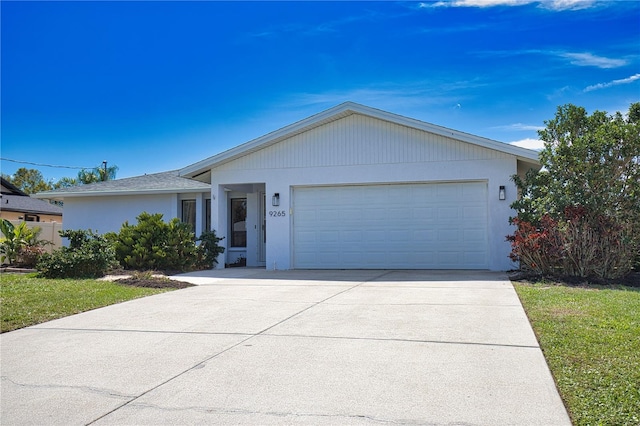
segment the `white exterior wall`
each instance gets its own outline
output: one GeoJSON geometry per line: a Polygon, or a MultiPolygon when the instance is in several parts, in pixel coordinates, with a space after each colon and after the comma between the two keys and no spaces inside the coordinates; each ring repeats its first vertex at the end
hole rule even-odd
{"type": "Polygon", "coordinates": [[[125,221],[135,225],[137,216],[146,211],[151,214],[162,213],[165,221],[178,216],[179,203],[177,194],[163,194],[161,195],[138,195],[65,198],[64,203],[64,229],[91,229],[101,234],[108,232],[118,232],[125,221]]]}
{"type": "Polygon", "coordinates": [[[292,190],[296,186],[324,185],[474,181],[486,181],[488,185],[488,197],[489,269],[494,270],[507,270],[513,267],[508,257],[510,248],[504,237],[512,232],[508,219],[512,212],[509,206],[516,198],[516,190],[509,177],[518,172],[516,156],[365,116],[354,114],[292,137],[276,144],[213,168],[211,180],[215,202],[212,198],[212,226],[221,237],[227,234],[227,207],[225,185],[249,183],[266,183],[267,211],[285,211],[285,216],[270,216],[267,212],[267,252],[266,265],[268,269],[290,269],[292,265],[292,218],[296,207],[291,205],[292,190]],[[270,200],[274,193],[280,193],[280,207],[272,207],[270,200]],[[507,200],[498,200],[499,186],[506,186],[507,200]]]}

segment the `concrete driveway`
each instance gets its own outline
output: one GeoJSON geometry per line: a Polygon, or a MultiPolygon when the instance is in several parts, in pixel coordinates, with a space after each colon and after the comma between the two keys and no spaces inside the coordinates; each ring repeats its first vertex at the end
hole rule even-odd
{"type": "Polygon", "coordinates": [[[199,286],[119,304],[1,335],[1,425],[102,424],[406,424],[449,425],[570,425],[570,421],[514,289],[503,273],[474,271],[270,271],[251,269],[233,269],[182,275],[199,286]]]}

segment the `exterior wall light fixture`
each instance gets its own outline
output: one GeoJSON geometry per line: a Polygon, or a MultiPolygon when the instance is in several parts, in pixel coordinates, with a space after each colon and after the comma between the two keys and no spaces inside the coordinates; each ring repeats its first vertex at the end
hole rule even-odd
{"type": "Polygon", "coordinates": [[[279,193],[274,193],[273,197],[272,198],[272,206],[279,206],[280,204],[280,197],[279,193]]]}
{"type": "Polygon", "coordinates": [[[506,191],[505,186],[500,186],[499,189],[499,200],[505,200],[506,198],[506,191]]]}

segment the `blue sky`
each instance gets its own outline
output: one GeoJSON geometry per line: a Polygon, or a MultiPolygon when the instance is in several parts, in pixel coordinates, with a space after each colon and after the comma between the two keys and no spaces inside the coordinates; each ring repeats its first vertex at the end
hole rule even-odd
{"type": "MultiPolygon", "coordinates": [[[[42,164],[84,167],[98,166],[105,160],[119,167],[118,178],[181,168],[345,101],[352,101],[480,136],[530,147],[536,145],[537,129],[554,116],[557,105],[572,103],[593,110],[627,111],[630,103],[640,101],[640,2],[484,0],[438,2],[1,2],[1,157],[42,164]]],[[[76,175],[78,170],[20,164],[2,160],[2,173],[11,174],[19,167],[38,168],[47,180],[76,175]]]]}

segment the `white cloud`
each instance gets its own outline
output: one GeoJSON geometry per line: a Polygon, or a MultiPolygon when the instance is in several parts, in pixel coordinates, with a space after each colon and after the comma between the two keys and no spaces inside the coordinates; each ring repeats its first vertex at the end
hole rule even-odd
{"type": "Polygon", "coordinates": [[[439,1],[432,3],[420,3],[420,8],[452,7],[483,7],[506,6],[516,6],[531,3],[533,2],[530,0],[452,0],[450,1],[439,1]]]}
{"type": "Polygon", "coordinates": [[[510,142],[511,145],[534,150],[540,150],[544,148],[544,143],[542,140],[527,138],[529,139],[525,139],[517,141],[510,142]]]}
{"type": "Polygon", "coordinates": [[[637,80],[640,80],[640,73],[631,76],[627,78],[615,80],[605,83],[601,83],[589,86],[584,89],[584,92],[588,92],[615,86],[625,84],[629,84],[637,80]]]}
{"type": "Polygon", "coordinates": [[[440,82],[428,81],[417,81],[398,83],[378,83],[365,86],[318,92],[297,93],[292,95],[288,101],[289,107],[299,107],[315,105],[333,106],[345,101],[352,101],[394,111],[428,106],[457,109],[462,108],[465,98],[465,93],[471,89],[486,86],[485,82],[476,79],[468,81],[440,82]]]}
{"type": "Polygon", "coordinates": [[[569,10],[579,10],[586,9],[592,7],[597,3],[593,0],[554,0],[552,1],[546,1],[540,2],[540,6],[546,9],[554,10],[558,11],[569,10]]]}
{"type": "Polygon", "coordinates": [[[496,126],[492,128],[495,129],[503,130],[524,131],[536,131],[544,129],[544,126],[528,125],[521,123],[515,123],[510,125],[496,126]]]}
{"type": "Polygon", "coordinates": [[[629,61],[625,59],[611,58],[603,56],[599,56],[589,52],[569,52],[557,50],[527,49],[522,49],[518,50],[512,50],[504,51],[498,50],[490,51],[479,51],[475,53],[479,57],[505,57],[527,55],[546,55],[564,59],[569,61],[572,65],[586,67],[595,67],[605,69],[609,69],[616,68],[628,65],[629,61]]]}
{"type": "Polygon", "coordinates": [[[425,89],[415,88],[400,89],[390,88],[357,88],[355,89],[340,90],[317,93],[300,93],[296,94],[287,102],[289,106],[298,108],[312,105],[333,106],[346,101],[352,101],[379,108],[393,111],[401,109],[440,105],[448,105],[455,104],[457,97],[448,96],[444,94],[437,95],[428,93],[425,89]]]}
{"type": "Polygon", "coordinates": [[[571,64],[581,66],[592,66],[606,69],[619,67],[627,65],[627,61],[622,59],[616,59],[599,56],[587,52],[581,53],[573,53],[567,52],[565,53],[558,53],[559,56],[570,59],[571,64]]]}
{"type": "Polygon", "coordinates": [[[420,8],[455,7],[482,7],[511,6],[520,6],[530,4],[537,4],[539,7],[555,11],[576,10],[586,9],[594,6],[598,2],[595,0],[547,0],[543,1],[525,0],[453,0],[449,1],[439,1],[431,3],[427,2],[418,3],[420,8]]]}

